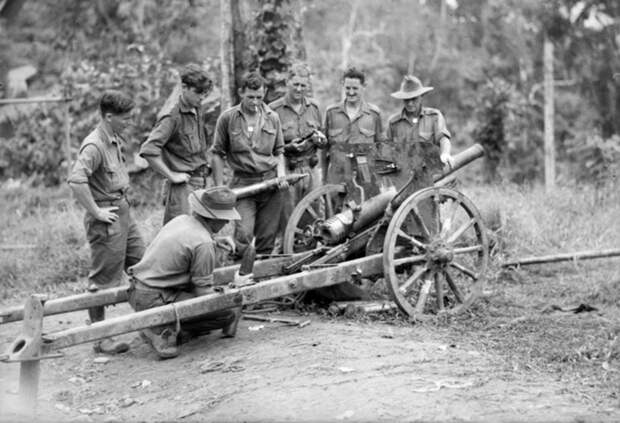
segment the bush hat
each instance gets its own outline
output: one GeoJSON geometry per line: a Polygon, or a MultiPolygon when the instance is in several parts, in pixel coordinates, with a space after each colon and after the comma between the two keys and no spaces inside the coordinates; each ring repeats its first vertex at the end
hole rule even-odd
{"type": "Polygon", "coordinates": [[[224,220],[240,220],[241,218],[235,207],[236,201],[236,195],[230,188],[223,186],[217,186],[205,189],[201,189],[191,192],[188,199],[192,211],[204,217],[208,218],[224,220]]]}
{"type": "Polygon", "coordinates": [[[412,75],[405,75],[400,87],[400,90],[391,94],[392,97],[399,99],[408,99],[415,98],[424,94],[434,89],[434,87],[427,87],[423,86],[420,80],[416,77],[412,75]]]}

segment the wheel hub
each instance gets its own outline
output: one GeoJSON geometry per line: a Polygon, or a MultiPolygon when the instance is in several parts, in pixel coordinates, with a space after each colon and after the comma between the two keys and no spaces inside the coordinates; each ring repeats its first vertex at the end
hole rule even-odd
{"type": "Polygon", "coordinates": [[[452,261],[454,256],[453,249],[440,240],[435,242],[431,243],[427,251],[427,260],[434,266],[439,267],[443,267],[452,261]]]}

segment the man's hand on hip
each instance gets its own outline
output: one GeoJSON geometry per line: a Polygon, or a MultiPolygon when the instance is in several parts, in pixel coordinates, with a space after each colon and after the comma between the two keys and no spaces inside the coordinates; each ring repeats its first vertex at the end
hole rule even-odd
{"type": "Polygon", "coordinates": [[[114,213],[120,208],[117,206],[112,206],[108,207],[100,207],[97,212],[95,218],[100,221],[110,224],[114,222],[118,219],[118,214],[114,213]]]}

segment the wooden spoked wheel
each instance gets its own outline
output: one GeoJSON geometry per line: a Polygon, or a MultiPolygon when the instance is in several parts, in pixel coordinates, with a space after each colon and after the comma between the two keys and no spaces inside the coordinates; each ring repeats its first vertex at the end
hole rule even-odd
{"type": "Polygon", "coordinates": [[[470,306],[480,294],[488,262],[488,241],[480,214],[474,204],[462,194],[451,189],[431,187],[418,191],[405,200],[394,214],[387,229],[383,252],[383,263],[386,282],[397,305],[411,318],[422,319],[430,314],[456,313],[470,306]]]}
{"type": "Polygon", "coordinates": [[[295,207],[290,217],[286,227],[283,242],[283,253],[289,254],[307,251],[311,250],[317,247],[317,241],[315,236],[317,224],[321,223],[342,210],[346,189],[343,184],[329,184],[318,188],[307,194],[295,207]]]}

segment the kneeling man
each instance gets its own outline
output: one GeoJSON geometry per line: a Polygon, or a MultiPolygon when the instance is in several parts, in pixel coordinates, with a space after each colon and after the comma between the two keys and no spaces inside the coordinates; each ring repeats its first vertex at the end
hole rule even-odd
{"type": "MultiPolygon", "coordinates": [[[[174,218],[163,227],[146,250],[144,256],[140,262],[130,268],[128,272],[131,277],[131,286],[129,290],[129,302],[136,312],[142,310],[213,293],[213,272],[216,266],[215,244],[218,240],[213,237],[229,220],[239,220],[240,216],[235,208],[236,197],[232,190],[223,186],[219,186],[191,192],[188,197],[192,215],[181,215],[174,218]]],[[[208,313],[189,319],[180,320],[180,328],[184,336],[199,336],[221,328],[224,336],[231,337],[235,335],[237,323],[241,314],[239,308],[208,313]]],[[[178,355],[177,339],[179,335],[173,323],[143,330],[141,334],[146,341],[151,344],[161,358],[172,358],[178,355]]]]}

